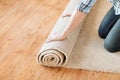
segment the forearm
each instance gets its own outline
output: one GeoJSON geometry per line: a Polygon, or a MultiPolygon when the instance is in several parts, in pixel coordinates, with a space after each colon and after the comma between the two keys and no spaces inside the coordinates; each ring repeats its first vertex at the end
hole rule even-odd
{"type": "Polygon", "coordinates": [[[78,9],[75,9],[72,14],[70,19],[66,27],[62,33],[63,36],[66,37],[77,27],[78,27],[81,22],[82,22],[86,15],[86,14],[82,12],[77,10],[78,9]]]}

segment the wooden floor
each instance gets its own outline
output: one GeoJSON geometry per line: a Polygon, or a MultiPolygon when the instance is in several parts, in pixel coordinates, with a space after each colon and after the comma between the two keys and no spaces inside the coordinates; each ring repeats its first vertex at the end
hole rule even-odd
{"type": "Polygon", "coordinates": [[[51,30],[55,24],[58,18],[64,9],[67,4],[69,0],[0,0],[0,80],[118,80],[120,79],[120,75],[118,74],[113,74],[98,72],[71,69],[61,68],[50,68],[42,66],[37,64],[36,59],[36,55],[39,50],[41,47],[44,41],[47,37],[51,30]]]}

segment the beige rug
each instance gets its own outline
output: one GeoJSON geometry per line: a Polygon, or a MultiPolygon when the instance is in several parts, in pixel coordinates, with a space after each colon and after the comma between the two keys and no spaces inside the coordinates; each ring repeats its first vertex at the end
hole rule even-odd
{"type": "MultiPolygon", "coordinates": [[[[44,43],[42,49],[41,47],[39,54],[38,52],[37,59],[38,63],[39,63],[46,66],[58,67],[62,67],[80,69],[91,70],[96,71],[107,72],[116,73],[120,73],[120,52],[116,53],[111,53],[107,52],[104,48],[104,40],[100,38],[99,39],[98,33],[97,31],[101,21],[106,12],[108,11],[111,6],[111,4],[106,0],[98,0],[97,2],[92,9],[89,15],[88,14],[86,18],[84,21],[81,26],[80,26],[72,33],[70,35],[67,40],[61,41],[52,42],[45,44],[47,43],[44,43]]],[[[49,36],[53,34],[51,33],[57,32],[62,32],[66,25],[69,20],[69,18],[61,18],[61,16],[49,36]]],[[[72,12],[74,8],[74,6],[80,1],[78,0],[71,0],[70,2],[63,13],[63,14],[67,12],[72,12]]]]}

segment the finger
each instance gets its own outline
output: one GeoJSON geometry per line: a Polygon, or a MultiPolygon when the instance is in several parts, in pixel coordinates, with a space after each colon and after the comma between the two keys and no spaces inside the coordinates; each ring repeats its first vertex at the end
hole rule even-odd
{"type": "Polygon", "coordinates": [[[69,15],[63,15],[62,18],[71,16],[69,15]]]}
{"type": "Polygon", "coordinates": [[[64,17],[68,17],[72,15],[69,13],[62,16],[64,19],[64,17]]]}
{"type": "Polygon", "coordinates": [[[49,42],[57,41],[57,38],[56,40],[54,39],[50,39],[52,40],[47,40],[46,43],[51,43],[49,42]]]}
{"type": "Polygon", "coordinates": [[[46,41],[45,42],[47,43],[51,41],[51,37],[48,37],[46,41]]]}
{"type": "Polygon", "coordinates": [[[50,39],[46,40],[46,43],[48,43],[52,41],[53,40],[50,39]]]}
{"type": "Polygon", "coordinates": [[[46,43],[47,43],[57,40],[54,38],[48,38],[46,41],[46,43]]]}

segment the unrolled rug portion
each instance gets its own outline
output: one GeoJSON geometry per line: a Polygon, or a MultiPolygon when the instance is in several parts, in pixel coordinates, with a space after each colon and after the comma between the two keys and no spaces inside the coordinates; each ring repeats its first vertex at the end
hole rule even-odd
{"type": "MultiPolygon", "coordinates": [[[[111,5],[107,0],[99,0],[92,9],[90,13],[89,13],[84,21],[74,32],[70,34],[66,40],[62,41],[57,41],[48,43],[44,43],[37,56],[37,61],[43,65],[47,66],[58,67],[63,67],[70,68],[81,69],[97,71],[107,72],[116,73],[120,73],[120,52],[116,53],[110,53],[104,49],[104,40],[99,38],[97,31],[99,27],[100,23],[106,12],[110,9],[111,5]]],[[[67,24],[69,20],[69,18],[64,18],[60,17],[58,21],[52,31],[49,36],[56,32],[60,32],[63,31],[67,24]]],[[[67,12],[72,12],[74,8],[74,6],[80,1],[78,0],[71,0],[67,7],[63,13],[63,14],[67,12]]]]}

